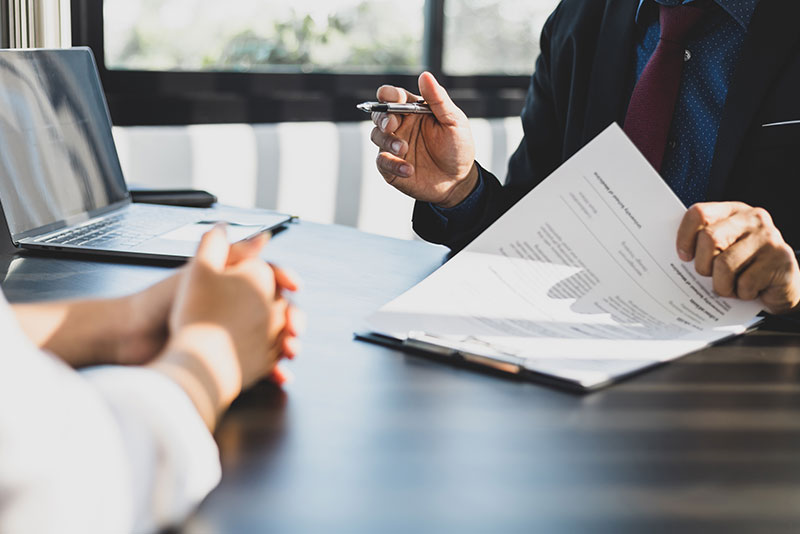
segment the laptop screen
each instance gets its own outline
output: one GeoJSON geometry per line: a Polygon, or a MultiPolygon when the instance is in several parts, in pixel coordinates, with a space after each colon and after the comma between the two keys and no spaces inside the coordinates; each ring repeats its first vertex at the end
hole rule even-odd
{"type": "Polygon", "coordinates": [[[127,198],[128,194],[113,141],[109,117],[93,57],[87,48],[56,50],[0,50],[0,197],[11,234],[16,238],[42,227],[57,227],[59,223],[96,211],[127,198]]]}

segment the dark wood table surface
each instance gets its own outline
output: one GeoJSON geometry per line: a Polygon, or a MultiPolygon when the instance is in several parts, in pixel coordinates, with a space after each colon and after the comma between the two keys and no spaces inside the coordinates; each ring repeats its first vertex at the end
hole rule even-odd
{"type": "MultiPolygon", "coordinates": [[[[687,357],[597,393],[577,395],[534,384],[455,367],[353,340],[352,333],[364,327],[364,317],[433,271],[444,260],[444,248],[374,236],[343,227],[301,223],[274,238],[267,257],[296,271],[305,282],[296,300],[310,319],[300,357],[289,365],[297,379],[283,390],[262,384],[237,401],[218,429],[224,479],[184,527],[190,533],[331,532],[534,532],[551,533],[800,532],[800,335],[764,330],[687,357]]],[[[170,273],[164,267],[4,255],[0,264],[4,290],[11,301],[122,294],[142,288],[170,273]]]]}

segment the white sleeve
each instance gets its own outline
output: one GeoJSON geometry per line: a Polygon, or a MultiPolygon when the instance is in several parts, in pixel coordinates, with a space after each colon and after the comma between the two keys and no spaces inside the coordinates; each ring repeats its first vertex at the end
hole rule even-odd
{"type": "Polygon", "coordinates": [[[177,384],[157,371],[141,368],[106,366],[80,372],[105,399],[117,421],[132,469],[132,493],[134,509],[134,532],[150,532],[181,522],[220,481],[221,473],[218,448],[213,438],[189,397],[177,384]]]}
{"type": "Polygon", "coordinates": [[[131,472],[116,421],[100,397],[80,376],[58,359],[38,350],[22,332],[11,309],[0,293],[0,338],[4,346],[0,350],[0,532],[125,532],[131,529],[133,522],[129,479],[131,472]]]}
{"type": "Polygon", "coordinates": [[[0,338],[4,344],[0,352],[0,532],[77,532],[86,533],[147,532],[180,520],[218,483],[221,474],[216,444],[186,394],[175,384],[155,371],[138,368],[108,367],[77,373],[56,358],[38,350],[21,332],[13,313],[0,292],[0,338]]]}

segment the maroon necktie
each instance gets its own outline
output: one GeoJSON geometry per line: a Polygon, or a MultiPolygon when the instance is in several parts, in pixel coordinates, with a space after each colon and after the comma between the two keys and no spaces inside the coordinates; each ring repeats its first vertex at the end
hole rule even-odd
{"type": "Polygon", "coordinates": [[[658,45],[634,88],[625,119],[624,130],[630,138],[656,170],[660,170],[666,148],[668,136],[679,91],[687,37],[692,29],[701,19],[706,9],[692,5],[668,6],[659,4],[661,33],[658,45]]]}

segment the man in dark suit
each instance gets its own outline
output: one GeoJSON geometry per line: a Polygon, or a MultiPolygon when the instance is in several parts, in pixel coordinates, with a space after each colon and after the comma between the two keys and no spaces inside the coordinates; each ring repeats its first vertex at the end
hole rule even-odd
{"type": "MultiPolygon", "coordinates": [[[[795,25],[800,18],[800,3],[774,0],[563,0],[548,20],[541,37],[541,50],[522,114],[524,138],[510,161],[505,186],[474,161],[474,148],[467,118],[429,72],[419,78],[420,93],[434,111],[434,116],[374,114],[373,142],[380,148],[377,167],[388,183],[417,200],[413,217],[415,231],[424,238],[459,250],[580,148],[616,120],[689,208],[677,232],[677,252],[684,261],[694,260],[698,274],[712,276],[715,290],[723,296],[760,300],[776,314],[800,308],[800,272],[794,250],[800,248],[800,219],[794,212],[800,193],[800,37],[795,25]]],[[[421,98],[403,89],[384,85],[378,91],[378,100],[402,102],[421,98]]]]}

